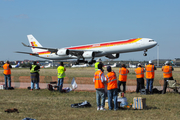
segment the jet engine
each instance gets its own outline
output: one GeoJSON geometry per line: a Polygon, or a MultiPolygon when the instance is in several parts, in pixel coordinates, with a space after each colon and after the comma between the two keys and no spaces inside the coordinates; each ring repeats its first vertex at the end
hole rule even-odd
{"type": "Polygon", "coordinates": [[[82,56],[85,58],[94,58],[95,54],[93,51],[85,51],[82,56]]]}
{"type": "Polygon", "coordinates": [[[110,54],[104,57],[106,57],[110,59],[114,59],[119,58],[120,54],[118,53],[114,54],[110,54]]]}
{"type": "Polygon", "coordinates": [[[60,56],[67,55],[69,55],[69,50],[67,49],[58,49],[57,53],[56,54],[60,56]]]}

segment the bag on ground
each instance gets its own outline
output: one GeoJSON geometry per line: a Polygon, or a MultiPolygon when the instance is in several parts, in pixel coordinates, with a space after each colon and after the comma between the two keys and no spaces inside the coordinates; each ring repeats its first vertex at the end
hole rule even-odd
{"type": "Polygon", "coordinates": [[[80,108],[91,107],[91,104],[89,102],[85,101],[81,103],[79,103],[71,104],[71,107],[74,108],[80,108]]]}

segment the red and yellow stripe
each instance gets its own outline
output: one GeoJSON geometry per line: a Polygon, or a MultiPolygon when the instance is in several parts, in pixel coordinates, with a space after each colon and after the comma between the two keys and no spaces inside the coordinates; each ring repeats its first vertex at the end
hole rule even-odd
{"type": "Polygon", "coordinates": [[[132,39],[124,41],[120,41],[105,43],[95,44],[82,46],[67,48],[68,49],[88,49],[97,48],[106,47],[119,45],[123,45],[127,44],[134,43],[142,39],[143,38],[135,38],[137,39],[132,39]]]}

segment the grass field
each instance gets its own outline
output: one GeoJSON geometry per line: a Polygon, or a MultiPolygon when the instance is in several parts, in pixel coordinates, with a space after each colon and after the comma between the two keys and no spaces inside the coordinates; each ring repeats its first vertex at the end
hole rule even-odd
{"type": "MultiPolygon", "coordinates": [[[[72,78],[77,77],[88,77],[93,78],[94,72],[95,72],[94,67],[88,67],[86,68],[65,68],[67,69],[66,71],[66,75],[69,79],[71,83],[72,78]]],[[[18,82],[18,77],[23,76],[30,76],[30,71],[29,69],[21,68],[23,69],[16,68],[11,70],[12,72],[11,76],[15,76],[15,82],[18,82]]],[[[55,69],[48,68],[50,69],[41,69],[40,72],[40,76],[46,76],[47,79],[51,76],[57,76],[57,70],[55,69]]],[[[158,68],[155,72],[154,86],[158,86],[160,85],[159,80],[163,80],[163,74],[161,70],[161,68],[158,68]]],[[[180,84],[180,68],[174,68],[173,75],[174,79],[176,79],[180,84]]],[[[128,68],[130,72],[128,75],[127,79],[136,80],[136,77],[134,72],[134,68],[128,68]]],[[[118,74],[119,68],[111,68],[116,72],[116,73],[118,77],[118,74]]],[[[0,76],[3,76],[3,70],[1,67],[0,72],[0,76]]],[[[104,73],[107,74],[106,68],[104,68],[104,73]]],[[[49,83],[49,81],[48,80],[45,81],[49,83]]]]}
{"type": "Polygon", "coordinates": [[[78,119],[80,120],[99,119],[110,120],[108,119],[115,120],[119,119],[128,120],[149,120],[153,119],[160,120],[180,120],[180,98],[179,94],[169,93],[164,95],[160,94],[146,95],[142,95],[134,93],[127,93],[124,95],[128,98],[128,103],[132,103],[133,97],[141,97],[146,98],[147,109],[141,110],[125,109],[121,109],[117,111],[108,111],[110,110],[102,111],[96,111],[96,105],[95,92],[75,92],[65,93],[53,92],[46,90],[37,90],[31,91],[23,89],[16,89],[14,90],[0,90],[0,107],[0,120],[21,120],[27,117],[33,118],[37,120],[74,120],[78,119]],[[71,104],[83,102],[86,100],[93,106],[89,108],[71,108],[71,104]],[[19,111],[19,113],[7,113],[3,111],[10,108],[17,108],[19,111]]]}

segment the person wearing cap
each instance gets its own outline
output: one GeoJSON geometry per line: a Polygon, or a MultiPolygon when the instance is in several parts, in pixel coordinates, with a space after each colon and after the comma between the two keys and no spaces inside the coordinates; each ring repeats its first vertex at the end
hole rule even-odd
{"type": "Polygon", "coordinates": [[[106,75],[105,76],[107,83],[107,88],[108,102],[109,110],[112,110],[112,99],[114,99],[114,110],[116,111],[118,107],[117,106],[117,80],[116,73],[113,71],[112,70],[110,66],[107,67],[108,74],[106,75]]]}
{"type": "Polygon", "coordinates": [[[5,61],[7,62],[3,65],[4,73],[3,71],[5,83],[5,89],[8,89],[8,87],[11,87],[11,70],[12,66],[10,65],[9,61],[5,61]],[[8,86],[7,83],[7,78],[8,80],[8,86]]]}
{"type": "MultiPolygon", "coordinates": [[[[98,64],[102,64],[103,67],[103,65],[102,61],[99,57],[96,61],[95,66],[95,71],[99,70],[98,69],[98,64]]],[[[104,71],[103,68],[102,71],[104,71]]]]}
{"type": "Polygon", "coordinates": [[[135,70],[137,80],[137,84],[136,93],[137,93],[142,89],[144,88],[144,74],[145,70],[144,69],[141,65],[141,63],[138,63],[138,66],[135,70]]]}
{"type": "Polygon", "coordinates": [[[61,93],[62,92],[63,84],[64,79],[65,75],[66,68],[65,70],[63,62],[60,62],[60,66],[57,68],[58,74],[58,82],[57,86],[59,86],[58,89],[61,93]]]}
{"type": "Polygon", "coordinates": [[[129,72],[130,71],[126,68],[125,64],[122,64],[120,69],[119,70],[119,75],[118,88],[118,92],[121,92],[120,86],[121,86],[122,83],[123,85],[123,91],[125,94],[126,87],[127,75],[129,72]]]}
{"type": "Polygon", "coordinates": [[[172,72],[174,69],[171,65],[170,67],[170,63],[171,62],[167,61],[165,62],[165,66],[162,67],[163,74],[164,82],[162,94],[165,94],[166,92],[167,84],[167,80],[173,80],[172,72]]]}
{"type": "Polygon", "coordinates": [[[35,85],[37,90],[39,90],[39,72],[40,66],[36,64],[38,63],[35,61],[34,60],[33,65],[30,66],[31,80],[31,92],[34,88],[34,83],[35,85]]]}
{"type": "Polygon", "coordinates": [[[154,76],[155,72],[153,72],[157,69],[156,68],[153,64],[152,61],[149,61],[149,64],[145,66],[146,74],[146,88],[148,93],[149,91],[151,95],[153,92],[153,86],[154,76]]]}
{"type": "Polygon", "coordinates": [[[102,64],[98,64],[98,69],[95,73],[93,79],[93,81],[95,85],[96,92],[96,96],[97,110],[107,110],[104,108],[105,104],[105,96],[106,98],[105,93],[105,82],[106,80],[103,72],[102,71],[102,64]],[[100,101],[101,99],[101,103],[100,101]]]}

